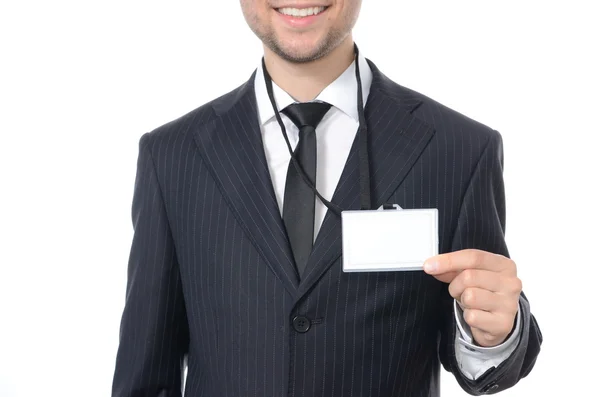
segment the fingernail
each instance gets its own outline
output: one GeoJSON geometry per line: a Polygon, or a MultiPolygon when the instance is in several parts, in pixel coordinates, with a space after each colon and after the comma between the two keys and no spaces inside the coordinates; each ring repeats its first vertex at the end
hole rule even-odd
{"type": "Polygon", "coordinates": [[[425,262],[424,266],[424,270],[429,273],[436,272],[438,268],[438,263],[434,261],[435,262],[425,262]]]}

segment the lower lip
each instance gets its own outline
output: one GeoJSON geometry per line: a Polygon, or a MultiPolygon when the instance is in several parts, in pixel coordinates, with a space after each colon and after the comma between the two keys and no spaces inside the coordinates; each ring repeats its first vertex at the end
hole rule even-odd
{"type": "Polygon", "coordinates": [[[324,15],[327,11],[327,9],[318,14],[304,17],[296,17],[282,14],[276,10],[274,10],[287,24],[293,27],[308,27],[314,23],[324,15]]]}

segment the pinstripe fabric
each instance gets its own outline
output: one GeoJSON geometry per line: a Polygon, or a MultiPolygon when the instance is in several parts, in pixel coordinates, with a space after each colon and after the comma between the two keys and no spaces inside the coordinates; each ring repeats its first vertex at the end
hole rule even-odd
{"type": "MultiPolygon", "coordinates": [[[[440,363],[454,374],[462,387],[471,394],[504,390],[531,371],[543,339],[524,295],[521,300],[524,329],[517,350],[502,364],[475,381],[465,379],[457,367],[453,349],[455,326],[448,287],[421,272],[342,273],[340,219],[327,213],[301,282],[297,275],[265,161],[251,79],[241,87],[141,137],[132,210],[134,233],[128,268],[127,298],[122,320],[113,386],[113,397],[156,396],[181,396],[183,358],[187,356],[188,370],[185,396],[438,396],[440,363]],[[312,323],[308,332],[298,333],[291,324],[295,315],[305,315],[312,323]]],[[[502,143],[500,134],[429,99],[390,81],[369,61],[374,76],[366,110],[370,141],[373,198],[376,204],[395,202],[406,208],[439,208],[440,252],[476,248],[509,255],[503,238],[505,214],[502,174],[502,143]]],[[[332,201],[347,209],[358,209],[358,154],[353,146],[332,201]]]]}

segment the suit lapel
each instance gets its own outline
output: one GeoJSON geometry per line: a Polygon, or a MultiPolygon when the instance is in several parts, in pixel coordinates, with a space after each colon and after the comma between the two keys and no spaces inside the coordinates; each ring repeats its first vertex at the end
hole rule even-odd
{"type": "Polygon", "coordinates": [[[254,88],[254,73],[246,84],[215,102],[213,106],[217,115],[215,121],[196,133],[195,138],[201,153],[213,177],[236,216],[247,236],[253,243],[272,270],[283,283],[293,297],[296,293],[299,279],[294,265],[293,258],[274,192],[265,156],[258,118],[254,88]]]}
{"type": "MultiPolygon", "coordinates": [[[[375,209],[387,201],[409,172],[434,134],[433,128],[411,114],[422,102],[407,90],[397,85],[381,73],[373,63],[368,61],[374,75],[365,111],[369,140],[369,145],[372,204],[375,209]]],[[[299,296],[306,293],[340,256],[342,247],[341,232],[341,218],[328,211],[319,232],[300,285],[299,296]]],[[[360,209],[359,194],[359,178],[357,140],[355,139],[332,201],[344,210],[360,209]]]]}

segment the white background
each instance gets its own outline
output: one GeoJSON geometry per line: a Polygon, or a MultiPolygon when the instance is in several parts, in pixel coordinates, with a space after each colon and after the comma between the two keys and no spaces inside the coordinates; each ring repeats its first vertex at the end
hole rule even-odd
{"type": "MultiPolygon", "coordinates": [[[[92,397],[109,396],[121,313],[125,296],[126,268],[132,234],[131,205],[139,136],[242,84],[258,64],[263,48],[244,22],[238,1],[38,1],[2,2],[0,9],[0,397],[43,396],[92,397]]],[[[386,75],[502,132],[505,145],[505,175],[508,211],[507,241],[546,341],[533,372],[503,396],[560,395],[585,396],[597,394],[598,310],[599,180],[598,152],[600,95],[599,28],[596,1],[428,1],[366,0],[354,36],[364,55],[373,60],[386,75]]],[[[442,396],[466,396],[450,375],[443,374],[442,396]]]]}

